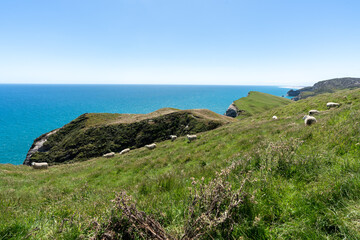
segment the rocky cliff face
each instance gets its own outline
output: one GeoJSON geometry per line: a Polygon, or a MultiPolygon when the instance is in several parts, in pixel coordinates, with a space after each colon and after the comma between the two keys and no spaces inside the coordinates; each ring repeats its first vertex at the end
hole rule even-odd
{"type": "Polygon", "coordinates": [[[28,165],[30,166],[32,161],[31,160],[32,155],[38,152],[46,152],[47,150],[45,146],[44,148],[44,143],[47,141],[50,136],[56,133],[59,129],[57,129],[42,135],[36,139],[34,141],[31,147],[28,152],[26,157],[23,163],[24,165],[28,165]]]}
{"type": "Polygon", "coordinates": [[[318,82],[311,87],[306,87],[295,91],[291,89],[288,93],[287,92],[288,96],[293,96],[295,97],[291,100],[295,100],[295,101],[319,94],[328,92],[332,92],[336,90],[358,88],[360,87],[360,78],[353,78],[348,77],[344,78],[337,78],[318,82]]]}
{"type": "Polygon", "coordinates": [[[229,117],[231,117],[236,118],[239,114],[239,110],[233,102],[228,108],[226,111],[225,115],[229,117]]]}

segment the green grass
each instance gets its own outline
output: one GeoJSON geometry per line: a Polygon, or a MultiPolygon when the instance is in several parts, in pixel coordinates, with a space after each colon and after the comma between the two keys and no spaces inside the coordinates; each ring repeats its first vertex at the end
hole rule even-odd
{"type": "MultiPolygon", "coordinates": [[[[125,155],[117,155],[113,159],[97,158],[88,161],[54,166],[46,170],[37,171],[25,166],[0,165],[0,239],[86,239],[94,235],[97,224],[106,224],[113,214],[113,205],[111,201],[119,191],[126,190],[137,202],[138,208],[157,219],[170,234],[181,235],[191,184],[191,177],[198,179],[204,177],[206,182],[214,178],[216,172],[225,168],[235,162],[240,163],[242,170],[252,171],[250,182],[244,187],[249,197],[238,211],[237,219],[232,235],[232,239],[360,239],[360,143],[360,90],[345,90],[334,93],[319,95],[267,111],[208,132],[201,133],[195,142],[188,143],[183,136],[173,142],[164,140],[152,151],[142,148],[136,149],[125,155]],[[302,119],[309,109],[316,109],[322,112],[316,116],[318,123],[306,128],[302,119]],[[340,102],[342,107],[327,110],[326,105],[328,101],[340,102]],[[270,120],[273,115],[279,116],[279,120],[270,120]]],[[[234,171],[229,179],[235,189],[239,185],[235,176],[242,177],[241,171],[234,171]]],[[[222,239],[221,235],[212,234],[215,239],[222,239]]]]}
{"type": "Polygon", "coordinates": [[[123,114],[111,113],[88,113],[90,114],[85,114],[87,115],[87,119],[85,125],[86,128],[94,127],[96,126],[110,124],[119,120],[120,120],[123,114]]]}
{"type": "Polygon", "coordinates": [[[282,97],[278,97],[270,94],[253,91],[252,91],[247,95],[249,96],[241,98],[235,101],[234,102],[238,109],[245,112],[241,113],[239,117],[239,118],[243,118],[245,116],[251,116],[256,114],[260,114],[271,109],[291,103],[291,100],[282,97]]]}
{"type": "Polygon", "coordinates": [[[300,94],[302,98],[305,98],[310,97],[316,95],[316,93],[311,91],[303,91],[305,92],[301,92],[300,94]]]}
{"type": "Polygon", "coordinates": [[[181,110],[173,108],[163,108],[156,111],[146,114],[129,114],[107,113],[90,113],[86,114],[86,118],[85,125],[86,128],[95,127],[114,124],[124,123],[129,124],[142,121],[143,120],[152,119],[163,115],[181,111],[183,110],[181,110]]]}

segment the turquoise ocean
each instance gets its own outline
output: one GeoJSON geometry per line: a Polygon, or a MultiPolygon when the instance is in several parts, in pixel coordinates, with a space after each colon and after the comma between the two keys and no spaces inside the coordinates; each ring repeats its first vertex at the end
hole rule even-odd
{"type": "Polygon", "coordinates": [[[35,139],[42,134],[62,126],[84,113],[96,112],[121,113],[148,113],[164,107],[171,107],[181,109],[206,108],[223,115],[228,107],[234,100],[246,96],[249,91],[258,91],[280,96],[286,95],[288,89],[275,86],[221,86],[187,85],[42,85],[0,84],[0,163],[22,164],[27,152],[35,139]]]}

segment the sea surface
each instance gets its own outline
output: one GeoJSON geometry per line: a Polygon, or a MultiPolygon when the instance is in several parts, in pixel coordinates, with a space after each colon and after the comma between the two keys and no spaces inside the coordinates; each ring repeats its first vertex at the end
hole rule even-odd
{"type": "Polygon", "coordinates": [[[22,164],[27,152],[35,139],[42,134],[62,126],[84,113],[96,112],[121,113],[148,113],[164,107],[171,107],[181,109],[206,108],[223,115],[229,105],[235,100],[245,96],[250,91],[258,91],[280,96],[284,95],[290,89],[273,86],[216,86],[172,85],[40,85],[0,84],[0,163],[22,164]]]}

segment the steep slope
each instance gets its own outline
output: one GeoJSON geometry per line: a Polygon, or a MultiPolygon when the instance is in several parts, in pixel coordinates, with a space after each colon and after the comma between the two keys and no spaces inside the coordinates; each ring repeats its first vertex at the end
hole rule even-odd
{"type": "Polygon", "coordinates": [[[173,134],[179,136],[211,130],[220,126],[235,121],[232,119],[204,109],[184,110],[179,110],[166,108],[147,114],[125,114],[93,113],[83,114],[68,124],[61,128],[41,136],[35,140],[23,164],[28,165],[32,162],[47,162],[51,164],[86,160],[93,157],[101,156],[106,153],[114,151],[118,152],[126,148],[137,148],[155,142],[163,141],[169,139],[169,135],[173,134]]]}
{"type": "Polygon", "coordinates": [[[241,118],[250,116],[262,113],[265,111],[291,103],[292,102],[288,99],[281,97],[275,96],[270,94],[253,91],[249,92],[247,97],[244,97],[234,101],[233,105],[237,108],[238,112],[237,116],[241,118]]]}
{"type": "Polygon", "coordinates": [[[205,239],[360,239],[359,221],[360,217],[360,90],[345,90],[330,94],[320,95],[254,115],[248,118],[199,134],[199,139],[189,144],[183,136],[173,142],[168,140],[159,143],[157,149],[150,151],[144,148],[135,149],[126,155],[118,155],[111,159],[98,158],[83,162],[53,166],[43,171],[37,171],[25,166],[0,165],[0,239],[87,239],[109,228],[114,232],[120,232],[124,229],[111,224],[119,216],[111,200],[115,198],[115,192],[126,190],[137,202],[137,207],[161,223],[167,232],[176,236],[181,236],[188,207],[192,200],[189,197],[194,186],[194,182],[203,178],[206,183],[222,174],[216,174],[234,163],[238,167],[232,170],[228,178],[234,190],[239,189],[239,183],[246,177],[250,178],[244,188],[244,199],[240,208],[236,209],[233,229],[230,236],[224,235],[223,231],[230,228],[226,225],[209,232],[205,239]],[[320,110],[315,126],[306,127],[302,118],[310,109],[320,110]],[[327,101],[341,102],[341,107],[328,110],[325,105],[327,101]],[[271,115],[277,115],[279,120],[271,120],[271,115]]]}

